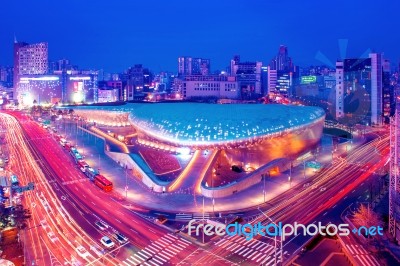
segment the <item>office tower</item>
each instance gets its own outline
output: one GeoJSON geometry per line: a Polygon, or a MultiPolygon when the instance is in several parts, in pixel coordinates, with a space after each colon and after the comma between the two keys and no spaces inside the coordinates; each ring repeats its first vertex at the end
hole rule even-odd
{"type": "Polygon", "coordinates": [[[268,93],[272,93],[276,92],[277,78],[277,70],[273,70],[269,65],[267,70],[268,74],[268,93]]]}
{"type": "Polygon", "coordinates": [[[294,69],[294,68],[292,60],[289,56],[288,53],[288,49],[286,46],[282,45],[280,45],[278,52],[278,53],[273,60],[272,60],[270,65],[273,70],[289,72],[292,71],[293,73],[294,69]]]}
{"type": "Polygon", "coordinates": [[[231,62],[231,76],[235,76],[240,85],[240,91],[242,99],[249,99],[256,98],[260,97],[262,93],[261,86],[261,74],[262,62],[241,62],[239,56],[235,55],[231,62]]]}
{"type": "Polygon", "coordinates": [[[389,189],[389,233],[396,238],[397,243],[400,243],[400,171],[399,173],[400,164],[400,102],[397,98],[400,94],[399,88],[395,90],[395,105],[394,116],[390,120],[390,166],[389,189]]]}
{"type": "MultiPolygon", "coordinates": [[[[32,80],[34,75],[43,75],[47,73],[48,69],[48,44],[44,42],[40,43],[30,44],[22,42],[15,42],[14,45],[14,99],[18,100],[18,102],[22,103],[24,98],[31,100],[35,96],[42,94],[43,96],[47,98],[47,93],[43,91],[40,93],[33,88],[26,86],[21,87],[21,77],[25,75],[25,76],[29,75],[32,77],[25,77],[32,80]],[[33,90],[31,94],[31,89],[33,90]]],[[[22,82],[26,84],[27,79],[22,82]]],[[[49,80],[43,79],[41,81],[47,81],[49,80]]]]}
{"type": "Polygon", "coordinates": [[[384,59],[382,65],[382,100],[383,118],[383,122],[387,124],[389,123],[390,119],[390,117],[394,115],[395,104],[394,101],[394,87],[391,83],[391,68],[390,61],[386,59],[384,59]]]}
{"type": "Polygon", "coordinates": [[[376,124],[382,124],[382,55],[378,53],[371,53],[368,58],[345,59],[336,63],[336,119],[340,120],[344,123],[353,125],[358,123],[367,125],[376,124]]]}
{"type": "Polygon", "coordinates": [[[208,75],[210,72],[210,60],[208,59],[199,58],[185,57],[179,57],[178,60],[178,74],[179,76],[190,75],[208,75]]]}

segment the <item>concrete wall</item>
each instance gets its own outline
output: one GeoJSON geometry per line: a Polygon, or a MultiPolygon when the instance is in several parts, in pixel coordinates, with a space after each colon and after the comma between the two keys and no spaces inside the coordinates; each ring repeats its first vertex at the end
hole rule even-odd
{"type": "Polygon", "coordinates": [[[205,187],[204,182],[201,187],[201,192],[204,196],[209,197],[219,198],[228,196],[238,192],[246,189],[262,181],[262,174],[268,175],[269,171],[277,167],[278,167],[280,172],[288,170],[290,166],[290,161],[284,158],[280,158],[272,161],[264,166],[256,170],[247,176],[234,182],[224,186],[215,188],[205,187]]]}
{"type": "Polygon", "coordinates": [[[152,189],[157,192],[163,192],[163,187],[166,188],[163,185],[155,183],[140,167],[128,154],[115,152],[105,151],[105,154],[115,161],[133,171],[134,175],[139,177],[144,184],[151,189],[152,189]]]}
{"type": "MultiPolygon", "coordinates": [[[[129,155],[130,154],[115,152],[111,152],[104,149],[105,154],[112,159],[117,162],[121,165],[125,167],[126,167],[127,165],[128,169],[132,170],[134,175],[139,177],[144,184],[150,188],[148,189],[152,189],[157,192],[163,192],[163,185],[155,183],[136,163],[129,155]]],[[[89,133],[101,139],[106,143],[106,139],[102,136],[84,128],[80,127],[79,126],[80,129],[89,133]]]]}

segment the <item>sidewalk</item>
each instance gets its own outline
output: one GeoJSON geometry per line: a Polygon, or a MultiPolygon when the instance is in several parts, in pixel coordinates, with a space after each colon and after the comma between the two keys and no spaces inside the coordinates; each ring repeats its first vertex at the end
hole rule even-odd
{"type": "MultiPolygon", "coordinates": [[[[104,154],[104,142],[88,133],[77,129],[75,125],[67,123],[65,131],[59,129],[60,133],[65,135],[74,145],[77,140],[78,150],[82,150],[86,162],[92,167],[98,169],[109,179],[114,183],[114,190],[118,193],[120,198],[125,198],[126,193],[124,189],[127,184],[128,189],[127,194],[128,198],[127,205],[132,201],[132,204],[155,210],[175,212],[179,213],[186,212],[200,213],[203,211],[202,207],[203,195],[195,195],[187,190],[180,190],[170,193],[157,193],[152,191],[148,188],[139,180],[132,175],[131,171],[126,171],[119,165],[104,154]]],[[[251,207],[264,203],[263,181],[243,191],[240,191],[228,197],[215,200],[214,212],[221,212],[241,209],[251,207]]],[[[291,177],[289,180],[289,171],[285,172],[266,180],[266,201],[268,201],[294,186],[302,182],[313,174],[312,169],[306,169],[304,174],[303,164],[301,163],[292,169],[291,177]]],[[[320,149],[317,159],[322,165],[328,165],[332,163],[332,145],[328,145],[320,149]]],[[[213,212],[212,198],[205,198],[205,212],[213,212]]],[[[345,151],[345,147],[342,143],[335,154],[345,151]]],[[[362,139],[353,139],[353,147],[362,139]]]]}

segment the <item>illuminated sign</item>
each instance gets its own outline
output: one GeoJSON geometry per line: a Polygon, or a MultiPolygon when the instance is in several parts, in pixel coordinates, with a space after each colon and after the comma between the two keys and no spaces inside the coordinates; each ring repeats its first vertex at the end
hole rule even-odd
{"type": "Polygon", "coordinates": [[[316,76],[302,76],[301,79],[301,84],[307,84],[316,83],[317,79],[316,76]]]}
{"type": "Polygon", "coordinates": [[[87,76],[81,76],[79,77],[71,77],[68,79],[73,80],[91,80],[91,77],[87,76]]]}
{"type": "Polygon", "coordinates": [[[44,76],[42,77],[22,77],[21,76],[20,81],[25,81],[25,82],[22,83],[26,83],[26,81],[50,81],[54,81],[59,80],[59,77],[49,76],[44,76]]]}

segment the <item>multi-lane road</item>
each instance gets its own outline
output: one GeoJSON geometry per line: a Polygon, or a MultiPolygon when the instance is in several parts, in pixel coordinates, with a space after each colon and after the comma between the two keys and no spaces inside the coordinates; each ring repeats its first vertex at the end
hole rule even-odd
{"type": "MultiPolygon", "coordinates": [[[[10,129],[11,135],[16,135],[19,139],[18,144],[14,139],[10,139],[9,143],[15,143],[14,149],[19,152],[12,152],[12,170],[19,163],[26,166],[24,170],[33,172],[29,176],[22,172],[16,173],[27,178],[22,183],[34,181],[36,185],[35,192],[26,195],[27,206],[35,206],[33,210],[37,219],[27,232],[36,232],[37,239],[33,239],[29,243],[46,244],[52,259],[65,263],[70,263],[72,259],[86,264],[135,265],[142,263],[146,265],[165,265],[178,263],[197,248],[193,244],[148,220],[125,208],[120,204],[118,195],[104,192],[90,182],[86,177],[75,165],[71,158],[60,146],[49,133],[27,117],[20,114],[14,114],[21,126],[21,128],[13,117],[2,114],[2,118],[10,129]],[[104,255],[100,253],[101,247],[99,240],[104,235],[112,236],[117,231],[122,233],[130,239],[129,244],[122,246],[110,251],[106,250],[104,255]],[[84,246],[90,255],[85,259],[80,258],[75,250],[77,246],[84,246]],[[102,221],[110,226],[104,232],[94,225],[96,221],[102,221]],[[31,167],[34,162],[35,167],[31,167]],[[40,226],[41,222],[45,225],[40,226]]],[[[36,260],[42,256],[32,249],[36,260]]],[[[42,265],[52,265],[46,263],[42,265]]]]}
{"type": "MultiPolygon", "coordinates": [[[[275,240],[257,237],[249,242],[240,236],[215,238],[207,246],[200,246],[139,215],[125,208],[118,194],[104,192],[92,184],[75,165],[71,158],[53,138],[51,134],[29,118],[19,113],[12,113],[13,116],[1,114],[1,123],[7,126],[7,141],[10,145],[11,167],[21,178],[22,185],[32,181],[36,183],[35,191],[24,194],[25,204],[31,208],[33,217],[25,234],[28,252],[27,259],[43,265],[68,264],[79,262],[89,265],[164,265],[172,264],[187,265],[271,265],[290,259],[310,238],[301,236],[288,238],[283,244],[283,251],[279,248],[275,259],[275,240]],[[121,232],[129,238],[129,244],[119,245],[114,250],[102,250],[99,240],[104,235],[112,237],[116,231],[121,232]],[[83,246],[89,255],[83,259],[76,251],[77,246],[83,246]],[[110,226],[103,231],[94,225],[96,221],[102,221],[110,226]]],[[[320,221],[326,223],[339,221],[333,219],[346,207],[352,195],[365,195],[365,181],[373,178],[372,173],[387,162],[388,146],[388,137],[384,133],[380,136],[353,150],[344,158],[338,158],[332,166],[323,170],[312,178],[271,200],[259,210],[254,208],[239,211],[245,216],[253,216],[252,224],[259,222],[266,224],[270,222],[269,217],[275,222],[308,224],[320,221]]]]}

